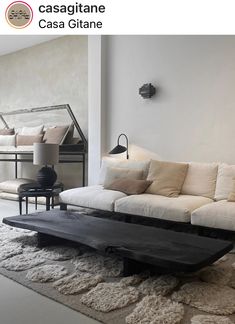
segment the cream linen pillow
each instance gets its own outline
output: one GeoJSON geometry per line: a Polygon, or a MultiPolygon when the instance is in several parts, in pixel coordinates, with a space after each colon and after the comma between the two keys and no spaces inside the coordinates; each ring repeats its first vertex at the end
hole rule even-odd
{"type": "Polygon", "coordinates": [[[190,162],[188,170],[182,189],[181,193],[186,195],[190,195],[201,196],[209,198],[214,199],[216,183],[217,176],[218,170],[218,163],[206,163],[190,162]]]}
{"type": "Polygon", "coordinates": [[[170,197],[176,197],[180,194],[187,172],[188,168],[188,164],[171,162],[160,161],[152,160],[150,164],[150,167],[147,179],[154,182],[146,189],[146,193],[155,194],[170,197]]]}
{"type": "Polygon", "coordinates": [[[230,165],[223,163],[221,165],[220,163],[218,170],[218,174],[216,184],[215,197],[214,197],[216,201],[223,200],[228,198],[229,194],[232,190],[233,186],[233,180],[235,177],[235,165],[230,165]]]}
{"type": "Polygon", "coordinates": [[[106,188],[110,186],[115,180],[120,179],[126,178],[128,179],[139,180],[143,179],[143,170],[135,170],[124,168],[116,168],[108,167],[106,171],[106,173],[104,183],[104,188],[106,188]]]}
{"type": "Polygon", "coordinates": [[[40,126],[30,127],[23,127],[19,133],[21,135],[37,135],[42,134],[43,128],[44,126],[42,125],[38,125],[40,126]]]}
{"type": "Polygon", "coordinates": [[[233,181],[232,184],[232,188],[228,196],[228,197],[227,201],[230,202],[235,202],[235,179],[231,180],[233,181]]]}

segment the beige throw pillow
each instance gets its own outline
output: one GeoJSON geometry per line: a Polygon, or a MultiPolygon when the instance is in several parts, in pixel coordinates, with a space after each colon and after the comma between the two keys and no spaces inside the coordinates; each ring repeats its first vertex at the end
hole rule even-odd
{"type": "Polygon", "coordinates": [[[103,157],[100,172],[98,184],[99,184],[103,185],[104,183],[107,170],[107,168],[111,167],[116,168],[124,168],[134,170],[142,170],[143,172],[143,179],[147,178],[149,168],[150,160],[145,161],[131,160],[133,159],[127,160],[122,160],[114,158],[107,157],[103,157]]]}
{"type": "Polygon", "coordinates": [[[233,183],[231,192],[229,193],[227,201],[230,202],[235,202],[235,179],[233,179],[233,183]]]}
{"type": "Polygon", "coordinates": [[[18,135],[17,134],[16,141],[17,146],[24,146],[33,145],[35,143],[40,143],[42,142],[43,134],[39,135],[18,135]]]}
{"type": "Polygon", "coordinates": [[[14,128],[9,129],[5,128],[4,129],[0,129],[0,135],[14,135],[15,133],[15,132],[14,128]]]}
{"type": "Polygon", "coordinates": [[[126,178],[129,179],[139,180],[143,179],[143,170],[135,170],[124,168],[116,168],[108,167],[106,171],[106,173],[104,183],[104,188],[106,188],[112,184],[115,180],[120,179],[126,178]]]}
{"type": "Polygon", "coordinates": [[[146,193],[161,195],[169,197],[176,197],[180,194],[187,172],[188,168],[188,164],[171,162],[168,162],[152,160],[150,164],[150,167],[147,179],[154,182],[146,189],[146,193]]]}
{"type": "Polygon", "coordinates": [[[55,126],[57,127],[47,128],[44,135],[43,140],[46,143],[56,144],[61,145],[67,134],[69,127],[70,126],[55,126]]]}
{"type": "Polygon", "coordinates": [[[148,187],[152,184],[152,181],[146,180],[137,180],[125,178],[124,179],[120,179],[116,180],[110,185],[104,188],[106,189],[118,191],[122,192],[128,195],[136,195],[144,193],[148,187]]]}

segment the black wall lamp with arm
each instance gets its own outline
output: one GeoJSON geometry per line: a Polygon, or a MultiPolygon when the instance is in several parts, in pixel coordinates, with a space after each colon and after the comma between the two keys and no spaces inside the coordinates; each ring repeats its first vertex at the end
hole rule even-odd
{"type": "Polygon", "coordinates": [[[118,138],[117,142],[117,146],[116,146],[108,153],[111,154],[119,154],[125,152],[126,152],[126,158],[129,159],[128,142],[128,137],[124,134],[123,133],[119,135],[118,138]],[[120,145],[120,139],[123,135],[124,136],[126,140],[126,146],[120,145]]]}

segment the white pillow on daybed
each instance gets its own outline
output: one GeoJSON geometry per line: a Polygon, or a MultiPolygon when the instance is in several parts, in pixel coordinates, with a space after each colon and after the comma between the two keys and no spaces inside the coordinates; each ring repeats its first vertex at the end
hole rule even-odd
{"type": "Polygon", "coordinates": [[[42,134],[43,128],[44,126],[42,125],[38,125],[40,126],[30,127],[23,127],[19,133],[21,135],[38,135],[42,134]]]}
{"type": "Polygon", "coordinates": [[[16,139],[15,135],[0,135],[0,146],[15,146],[15,139],[16,139]]]}

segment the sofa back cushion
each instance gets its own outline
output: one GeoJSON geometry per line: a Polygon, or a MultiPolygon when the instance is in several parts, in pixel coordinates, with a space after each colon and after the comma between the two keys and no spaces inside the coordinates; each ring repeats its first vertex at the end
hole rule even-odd
{"type": "Polygon", "coordinates": [[[235,178],[235,165],[230,165],[223,163],[222,162],[219,166],[218,170],[218,174],[217,178],[215,194],[215,200],[218,200],[216,201],[227,199],[229,195],[232,190],[233,186],[233,178],[235,178]]]}
{"type": "Polygon", "coordinates": [[[120,168],[125,168],[133,170],[142,170],[143,172],[143,179],[146,179],[147,177],[150,161],[146,161],[126,160],[120,160],[112,158],[106,157],[105,156],[102,160],[102,161],[99,178],[99,184],[103,185],[105,180],[107,170],[109,167],[120,168]]]}
{"type": "Polygon", "coordinates": [[[143,172],[142,170],[134,169],[135,170],[124,168],[118,168],[108,167],[107,170],[104,183],[104,188],[106,189],[114,182],[119,179],[128,179],[139,180],[143,179],[143,172]]]}
{"type": "Polygon", "coordinates": [[[218,163],[204,163],[190,162],[187,174],[182,189],[182,194],[190,195],[201,196],[213,199],[215,194],[216,182],[218,170],[218,163]]]}
{"type": "Polygon", "coordinates": [[[153,181],[146,191],[146,193],[161,195],[169,197],[176,197],[180,194],[182,186],[183,185],[188,168],[188,164],[183,163],[167,162],[162,161],[152,160],[150,166],[148,175],[147,180],[153,181]]]}

